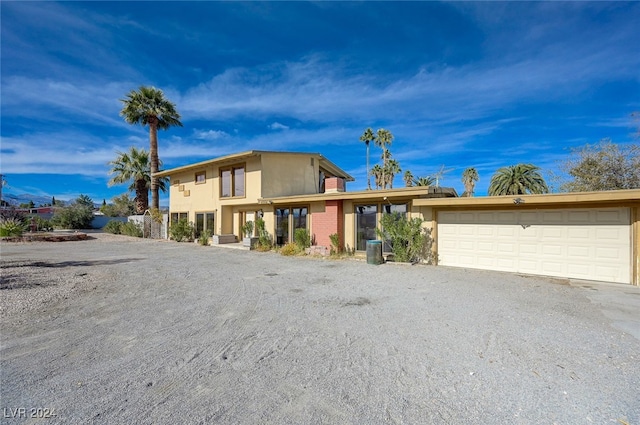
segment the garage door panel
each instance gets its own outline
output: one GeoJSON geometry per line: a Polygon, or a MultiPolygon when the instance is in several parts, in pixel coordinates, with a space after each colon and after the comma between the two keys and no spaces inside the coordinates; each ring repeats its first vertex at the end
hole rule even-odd
{"type": "Polygon", "coordinates": [[[586,258],[590,257],[590,247],[586,246],[569,246],[567,249],[567,255],[570,257],[577,259],[586,258]]]}
{"type": "Polygon", "coordinates": [[[560,256],[564,256],[566,247],[564,245],[548,244],[544,244],[542,250],[542,254],[546,256],[554,256],[552,257],[560,256]]]}
{"type": "Polygon", "coordinates": [[[545,226],[542,230],[542,237],[545,239],[555,239],[562,240],[566,238],[565,232],[566,228],[559,226],[545,226]]]}
{"type": "Polygon", "coordinates": [[[501,226],[499,226],[497,232],[497,237],[506,237],[513,238],[516,232],[516,228],[512,226],[511,227],[501,226]]]}
{"type": "Polygon", "coordinates": [[[546,261],[542,263],[542,270],[543,274],[554,275],[559,275],[564,274],[563,271],[565,271],[566,267],[565,263],[557,261],[546,261]]]}
{"type": "Polygon", "coordinates": [[[596,255],[598,258],[605,259],[614,260],[618,258],[622,253],[621,253],[619,248],[617,247],[597,247],[596,250],[596,255]]]}
{"type": "Polygon", "coordinates": [[[440,264],[536,274],[630,283],[631,279],[630,267],[631,253],[630,212],[628,208],[607,209],[541,210],[510,211],[439,212],[438,241],[440,264]]]}
{"type": "Polygon", "coordinates": [[[466,235],[475,235],[475,227],[472,225],[464,225],[459,228],[459,234],[463,236],[466,235]]]}
{"type": "Polygon", "coordinates": [[[477,228],[477,232],[478,236],[489,237],[494,237],[496,234],[496,228],[487,226],[479,225],[477,228]]]}
{"type": "Polygon", "coordinates": [[[582,224],[589,223],[593,220],[591,218],[593,214],[589,211],[569,211],[567,215],[567,222],[571,224],[582,224]]]}
{"type": "Polygon", "coordinates": [[[595,220],[599,223],[608,223],[616,225],[628,217],[628,213],[621,210],[602,210],[594,212],[596,217],[595,220]]]}
{"type": "Polygon", "coordinates": [[[567,237],[573,240],[576,239],[589,239],[594,237],[592,230],[594,229],[584,226],[572,226],[568,228],[567,237]]]}
{"type": "Polygon", "coordinates": [[[478,250],[483,251],[492,251],[495,249],[493,245],[494,245],[493,242],[487,241],[479,241],[478,244],[478,250]]]}
{"type": "Polygon", "coordinates": [[[626,235],[623,236],[624,229],[616,226],[608,226],[604,226],[595,230],[596,238],[603,241],[612,241],[616,242],[620,240],[624,237],[626,237],[626,235]]]}
{"type": "Polygon", "coordinates": [[[476,245],[474,242],[466,240],[462,240],[459,244],[460,249],[465,250],[473,250],[475,245],[476,245]]]}
{"type": "Polygon", "coordinates": [[[538,250],[538,245],[529,243],[522,243],[519,248],[519,251],[521,255],[525,255],[529,254],[529,255],[533,254],[537,254],[538,250]]]}
{"type": "Polygon", "coordinates": [[[550,211],[546,212],[542,212],[542,219],[544,223],[549,224],[557,223],[558,224],[563,224],[565,221],[564,213],[561,211],[550,211]]]}
{"type": "Polygon", "coordinates": [[[477,213],[477,219],[476,219],[478,223],[492,224],[495,223],[496,218],[495,214],[491,212],[487,213],[484,213],[480,212],[481,213],[477,213]]]}

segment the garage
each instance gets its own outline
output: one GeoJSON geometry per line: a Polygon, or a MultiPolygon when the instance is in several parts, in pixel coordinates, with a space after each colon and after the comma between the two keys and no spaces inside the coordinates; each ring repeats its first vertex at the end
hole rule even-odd
{"type": "Polygon", "coordinates": [[[628,207],[617,208],[533,209],[512,208],[500,210],[439,210],[437,214],[437,240],[439,265],[493,270],[531,274],[632,284],[632,210],[628,207]]]}

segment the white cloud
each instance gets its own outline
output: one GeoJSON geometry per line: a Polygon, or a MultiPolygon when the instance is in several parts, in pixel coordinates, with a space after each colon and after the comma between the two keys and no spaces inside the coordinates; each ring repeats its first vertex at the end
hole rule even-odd
{"type": "Polygon", "coordinates": [[[287,130],[291,127],[285,125],[278,122],[275,122],[267,126],[269,129],[274,130],[287,130]]]}
{"type": "Polygon", "coordinates": [[[106,176],[109,169],[107,163],[115,158],[117,151],[127,151],[128,147],[110,143],[85,133],[69,132],[61,133],[33,133],[15,137],[2,137],[2,172],[8,174],[39,174],[43,173],[54,174],[82,174],[90,176],[106,176]]]}
{"type": "Polygon", "coordinates": [[[208,140],[210,141],[217,140],[229,137],[229,134],[223,131],[219,130],[204,130],[194,129],[193,135],[196,139],[203,140],[208,140]]]}

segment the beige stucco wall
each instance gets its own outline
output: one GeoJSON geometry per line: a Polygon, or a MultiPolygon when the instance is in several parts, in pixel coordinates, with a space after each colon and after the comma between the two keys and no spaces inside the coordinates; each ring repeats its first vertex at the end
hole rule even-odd
{"type": "Polygon", "coordinates": [[[319,185],[319,163],[317,159],[307,155],[274,153],[266,153],[262,155],[262,197],[275,197],[317,193],[319,185]]]}
{"type": "Polygon", "coordinates": [[[169,193],[170,213],[188,213],[188,220],[194,222],[196,213],[205,212],[215,212],[215,234],[237,233],[238,225],[234,226],[233,206],[252,204],[257,205],[261,186],[261,166],[259,157],[252,157],[237,163],[231,163],[220,166],[211,164],[172,175],[169,193]],[[245,165],[245,197],[220,198],[220,168],[241,164],[245,165]],[[206,174],[206,179],[204,183],[195,183],[195,175],[203,170],[206,174]]]}

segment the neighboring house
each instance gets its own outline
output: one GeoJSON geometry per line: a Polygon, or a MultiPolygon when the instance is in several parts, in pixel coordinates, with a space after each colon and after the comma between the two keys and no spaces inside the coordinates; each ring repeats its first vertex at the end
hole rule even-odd
{"type": "Polygon", "coordinates": [[[382,214],[395,211],[425,220],[424,227],[431,228],[440,265],[487,269],[532,274],[640,284],[640,190],[561,194],[458,198],[454,189],[439,187],[406,187],[395,189],[346,192],[346,183],[354,179],[319,153],[248,151],[160,172],[155,175],[170,178],[170,222],[184,217],[195,224],[197,234],[204,231],[217,235],[230,235],[231,240],[240,240],[243,223],[262,216],[275,244],[280,246],[292,240],[296,228],[308,229],[315,247],[331,247],[330,234],[337,234],[343,247],[366,251],[366,240],[377,239],[375,230],[379,225],[382,214]]]}

